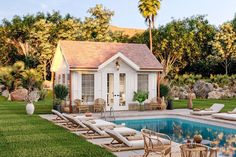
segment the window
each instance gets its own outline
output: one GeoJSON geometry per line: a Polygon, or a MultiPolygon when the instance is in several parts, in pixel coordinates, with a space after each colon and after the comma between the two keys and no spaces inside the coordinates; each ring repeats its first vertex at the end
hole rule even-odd
{"type": "Polygon", "coordinates": [[[82,74],[82,100],[86,102],[93,102],[94,100],[94,75],[92,74],[82,74]]]}
{"type": "Polygon", "coordinates": [[[62,74],[62,83],[65,84],[65,74],[62,74]]]}
{"type": "Polygon", "coordinates": [[[58,74],[58,84],[62,83],[61,82],[61,76],[62,75],[58,74]]]}
{"type": "Polygon", "coordinates": [[[148,91],[148,74],[138,74],[138,90],[147,91],[148,91]]]}

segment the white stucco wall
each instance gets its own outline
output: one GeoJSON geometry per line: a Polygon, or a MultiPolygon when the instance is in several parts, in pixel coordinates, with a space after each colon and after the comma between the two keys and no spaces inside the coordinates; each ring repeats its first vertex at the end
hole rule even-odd
{"type": "Polygon", "coordinates": [[[118,72],[115,65],[116,60],[115,60],[103,68],[96,72],[82,71],[73,71],[72,74],[72,103],[74,99],[81,99],[82,95],[82,91],[81,93],[82,87],[82,74],[85,73],[94,74],[94,99],[98,98],[102,98],[107,101],[107,74],[110,73],[117,73],[117,77],[119,73],[125,73],[126,75],[126,101],[127,105],[121,109],[127,110],[128,109],[128,105],[129,103],[133,103],[132,98],[133,100],[133,92],[137,90],[137,77],[138,73],[144,73],[149,75],[149,81],[148,79],[149,85],[148,84],[149,93],[149,97],[150,99],[156,96],[157,81],[157,74],[154,72],[138,72],[125,63],[123,61],[119,60],[120,68],[118,72]]]}
{"type": "Polygon", "coordinates": [[[61,50],[59,45],[58,45],[55,53],[54,56],[52,63],[51,70],[53,72],[55,72],[55,84],[62,84],[62,74],[65,74],[65,83],[66,87],[68,84],[67,85],[68,80],[69,68],[63,55],[62,54],[61,50]],[[61,75],[61,78],[59,82],[58,77],[58,76],[61,75]]]}

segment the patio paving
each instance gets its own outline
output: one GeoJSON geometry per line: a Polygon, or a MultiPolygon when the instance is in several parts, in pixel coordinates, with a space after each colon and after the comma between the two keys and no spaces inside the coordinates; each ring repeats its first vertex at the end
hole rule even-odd
{"type": "MultiPolygon", "coordinates": [[[[206,120],[208,124],[210,124],[227,127],[227,128],[231,128],[236,129],[236,123],[235,121],[231,121],[212,118],[211,116],[199,116],[191,115],[190,112],[192,110],[184,109],[176,109],[174,110],[154,111],[117,111],[115,112],[115,116],[116,120],[123,119],[136,119],[166,117],[171,117],[175,118],[176,117],[188,120],[192,120],[202,122],[206,122],[206,120]]],[[[134,151],[114,152],[115,155],[119,157],[140,157],[144,154],[144,150],[134,150],[134,151]]],[[[111,142],[111,138],[105,138],[101,139],[97,139],[87,140],[90,142],[97,145],[101,145],[103,143],[107,143],[111,142]]],[[[180,144],[173,142],[172,156],[177,157],[181,157],[179,146],[180,144]]],[[[57,116],[50,114],[44,114],[39,116],[50,121],[57,116]]],[[[102,118],[100,113],[93,113],[94,118],[102,118]]],[[[110,113],[108,111],[106,120],[115,120],[112,118],[108,117],[110,113]]],[[[82,132],[73,132],[78,135],[82,132]]],[[[154,156],[158,156],[155,154],[151,155],[150,156],[150,157],[154,156]]],[[[77,114],[72,114],[75,115],[79,115],[77,114]]]]}

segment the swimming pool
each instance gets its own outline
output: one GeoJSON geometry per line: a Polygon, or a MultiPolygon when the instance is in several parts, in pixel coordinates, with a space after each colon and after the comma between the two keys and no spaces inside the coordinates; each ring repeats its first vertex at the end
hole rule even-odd
{"type": "Polygon", "coordinates": [[[210,146],[216,146],[214,145],[221,147],[223,151],[224,149],[222,148],[236,147],[236,131],[235,129],[231,129],[219,126],[211,125],[203,123],[177,118],[156,118],[154,119],[146,119],[124,120],[119,120],[113,121],[117,124],[121,124],[123,123],[128,127],[135,129],[139,131],[143,128],[145,128],[169,135],[173,141],[180,143],[185,143],[183,142],[187,139],[191,139],[196,134],[201,134],[203,138],[205,143],[210,146]]]}

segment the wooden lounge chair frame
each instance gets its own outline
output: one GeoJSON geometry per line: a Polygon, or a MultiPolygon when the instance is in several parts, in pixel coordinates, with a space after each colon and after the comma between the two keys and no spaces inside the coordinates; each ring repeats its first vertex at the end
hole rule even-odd
{"type": "Polygon", "coordinates": [[[66,115],[63,116],[69,121],[67,123],[60,125],[63,127],[69,130],[70,131],[85,131],[89,129],[84,127],[83,127],[71,117],[66,115]]]}
{"type": "Polygon", "coordinates": [[[115,152],[123,151],[136,150],[144,149],[144,147],[143,146],[137,147],[132,147],[128,146],[121,140],[112,134],[108,132],[106,132],[109,136],[113,138],[111,142],[106,144],[102,144],[101,146],[110,151],[115,152]]]}
{"type": "Polygon", "coordinates": [[[85,138],[88,139],[92,139],[105,138],[109,138],[110,136],[108,134],[104,135],[102,135],[95,131],[94,130],[91,126],[86,124],[85,122],[84,124],[88,129],[88,131],[84,133],[81,133],[80,135],[85,138]]]}
{"type": "Polygon", "coordinates": [[[67,123],[68,121],[61,113],[55,110],[52,110],[52,113],[56,115],[57,117],[51,120],[54,122],[57,123],[67,123]]]}
{"type": "MultiPolygon", "coordinates": [[[[83,122],[84,126],[85,124],[86,126],[89,130],[87,132],[79,134],[81,135],[81,136],[87,139],[91,139],[106,138],[110,138],[110,136],[111,135],[107,134],[102,135],[104,134],[99,134],[98,132],[94,130],[95,129],[91,127],[93,126],[87,124],[86,122],[83,122]]],[[[104,130],[100,129],[102,128],[96,127],[102,131],[106,130],[104,129],[109,129],[109,126],[105,127],[104,128],[103,126],[104,130]]],[[[125,135],[128,136],[132,136],[136,134],[137,133],[132,133],[134,134],[125,135]]],[[[112,128],[114,128],[113,126],[112,128]]]]}

